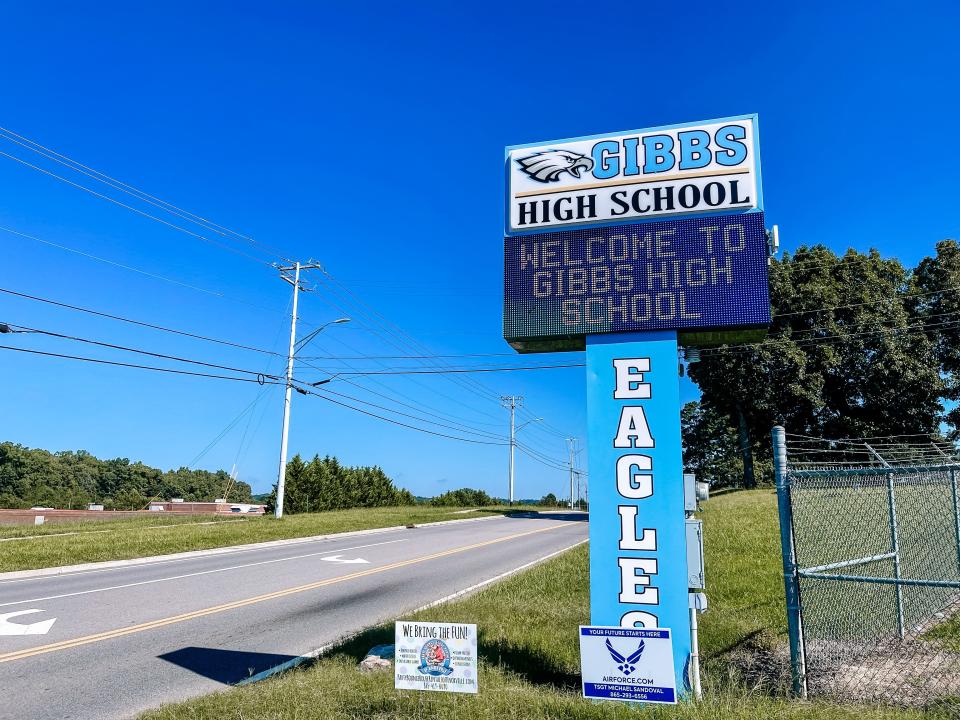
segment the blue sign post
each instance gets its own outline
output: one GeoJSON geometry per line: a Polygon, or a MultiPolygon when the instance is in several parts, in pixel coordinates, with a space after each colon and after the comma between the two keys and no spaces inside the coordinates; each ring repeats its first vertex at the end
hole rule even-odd
{"type": "Polygon", "coordinates": [[[593,335],[587,336],[587,368],[588,442],[591,479],[590,526],[591,625],[671,629],[673,637],[674,665],[678,688],[687,687],[685,668],[690,652],[690,634],[679,405],[677,337],[673,329],[629,334],[593,335]]]}

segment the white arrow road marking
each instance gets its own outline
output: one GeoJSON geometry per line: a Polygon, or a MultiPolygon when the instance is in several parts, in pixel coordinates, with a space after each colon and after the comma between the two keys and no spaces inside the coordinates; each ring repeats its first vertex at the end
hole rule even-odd
{"type": "Polygon", "coordinates": [[[340,555],[334,555],[327,557],[321,558],[322,562],[323,561],[335,562],[345,564],[369,564],[369,561],[361,558],[347,559],[342,559],[340,555]]]}
{"type": "Polygon", "coordinates": [[[47,634],[58,618],[55,618],[31,624],[13,623],[8,620],[14,617],[36,613],[44,611],[40,609],[29,609],[4,614],[0,614],[0,636],[29,635],[40,635],[47,634]]]}

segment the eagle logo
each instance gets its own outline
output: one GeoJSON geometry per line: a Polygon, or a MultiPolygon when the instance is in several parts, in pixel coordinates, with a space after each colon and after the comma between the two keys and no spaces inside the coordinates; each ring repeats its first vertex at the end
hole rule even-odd
{"type": "Polygon", "coordinates": [[[641,640],[635,652],[628,657],[626,657],[615,650],[609,638],[606,641],[606,647],[612,659],[616,663],[618,668],[625,676],[629,676],[636,668],[638,662],[645,649],[645,642],[641,640]]]}
{"type": "Polygon", "coordinates": [[[556,181],[562,173],[566,172],[575,178],[580,178],[580,169],[589,172],[594,168],[594,162],[590,157],[565,150],[547,150],[538,152],[517,161],[525,173],[531,178],[540,182],[547,183],[556,181]]]}

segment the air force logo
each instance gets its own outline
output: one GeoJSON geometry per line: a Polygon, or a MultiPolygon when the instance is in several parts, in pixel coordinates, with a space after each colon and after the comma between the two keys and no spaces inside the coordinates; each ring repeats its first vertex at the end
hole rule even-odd
{"type": "Polygon", "coordinates": [[[635,652],[628,657],[625,657],[615,650],[608,637],[605,644],[610,656],[617,665],[618,669],[627,677],[636,669],[636,665],[644,651],[645,647],[645,642],[641,640],[635,652]]]}
{"type": "Polygon", "coordinates": [[[580,169],[589,172],[594,168],[594,160],[587,156],[564,150],[547,150],[538,152],[517,161],[525,173],[534,180],[544,183],[557,181],[562,173],[566,172],[575,178],[580,178],[580,169]]]}

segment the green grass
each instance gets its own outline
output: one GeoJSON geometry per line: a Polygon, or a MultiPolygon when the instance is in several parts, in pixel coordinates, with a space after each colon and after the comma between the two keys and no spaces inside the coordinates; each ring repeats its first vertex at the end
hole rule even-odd
{"type": "Polygon", "coordinates": [[[49,523],[41,525],[0,525],[0,541],[12,539],[60,535],[67,533],[100,533],[132,528],[141,529],[154,527],[158,528],[186,524],[195,524],[205,522],[243,522],[249,518],[243,516],[178,515],[159,513],[148,516],[144,515],[135,518],[105,519],[84,520],[61,523],[49,523]]]}
{"type": "Polygon", "coordinates": [[[927,641],[932,642],[950,651],[960,653],[960,616],[956,615],[946,621],[936,626],[925,634],[924,637],[927,641]]]}
{"type": "MultiPolygon", "coordinates": [[[[801,564],[808,567],[887,553],[891,550],[890,507],[886,486],[867,483],[859,487],[851,478],[843,488],[817,487],[821,479],[800,480],[793,492],[797,555],[801,564]]],[[[960,580],[957,542],[950,484],[946,480],[939,484],[912,485],[900,484],[895,488],[901,577],[937,580],[960,580]]],[[[897,630],[897,590],[891,585],[833,582],[801,579],[801,593],[806,597],[804,616],[806,631],[815,637],[824,636],[840,641],[872,643],[897,630]],[[865,609],[870,621],[865,621],[865,609]]],[[[905,622],[908,627],[928,622],[933,615],[952,602],[955,592],[952,588],[907,587],[902,591],[905,622]]],[[[887,559],[847,568],[847,574],[894,578],[894,561],[887,559]]]]}
{"type": "Polygon", "coordinates": [[[579,696],[579,664],[576,626],[588,622],[588,551],[585,545],[467,598],[426,611],[410,619],[477,623],[480,635],[480,694],[473,696],[394,690],[392,673],[362,674],[355,667],[367,649],[378,643],[392,643],[392,625],[372,629],[312,665],[254,685],[234,689],[146,713],[141,720],[344,719],[377,718],[403,720],[450,718],[485,720],[542,718],[603,719],[636,717],[726,720],[855,718],[867,720],[915,720],[938,717],[935,713],[786,700],[776,682],[757,680],[757,671],[742,660],[747,656],[763,658],[782,648],[785,622],[774,496],[769,490],[728,494],[711,500],[706,506],[705,525],[710,610],[702,617],[701,637],[704,660],[705,701],[658,709],[583,701],[579,696]]]}
{"type": "Polygon", "coordinates": [[[125,520],[70,523],[46,526],[0,526],[0,538],[24,538],[0,541],[0,572],[52,567],[90,562],[125,559],[258,542],[407,524],[471,518],[504,511],[493,508],[459,515],[458,508],[439,508],[427,506],[359,509],[287,516],[278,521],[272,517],[236,518],[232,517],[190,516],[178,518],[152,516],[125,520]]]}

